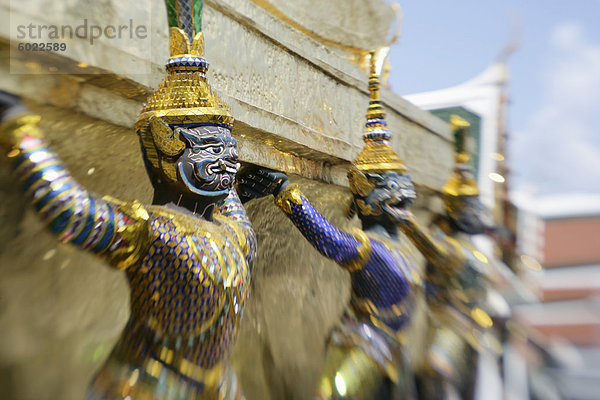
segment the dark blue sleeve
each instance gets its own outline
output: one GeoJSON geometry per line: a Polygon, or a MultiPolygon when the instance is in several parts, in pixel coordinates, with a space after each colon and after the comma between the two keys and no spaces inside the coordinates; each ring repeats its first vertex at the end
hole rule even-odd
{"type": "Polygon", "coordinates": [[[280,193],[276,199],[276,203],[286,214],[307,240],[323,255],[339,263],[343,266],[352,263],[360,257],[359,249],[364,245],[352,235],[337,228],[333,225],[318,212],[301,193],[296,185],[290,185],[280,193]]]}

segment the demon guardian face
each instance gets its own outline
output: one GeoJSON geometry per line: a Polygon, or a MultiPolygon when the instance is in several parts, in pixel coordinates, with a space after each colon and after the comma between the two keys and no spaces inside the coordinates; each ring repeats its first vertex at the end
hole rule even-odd
{"type": "Polygon", "coordinates": [[[358,212],[362,219],[381,219],[392,220],[396,222],[400,222],[408,216],[408,209],[416,197],[414,186],[408,174],[402,174],[395,172],[387,172],[383,173],[366,173],[365,176],[373,187],[365,196],[355,195],[355,200],[358,212]]]}
{"type": "Polygon", "coordinates": [[[185,144],[185,148],[175,163],[179,180],[183,183],[188,191],[194,194],[204,196],[225,196],[233,186],[235,179],[235,175],[239,168],[238,155],[236,148],[237,142],[231,135],[229,129],[222,127],[209,125],[192,128],[177,127],[173,130],[185,144]]]}

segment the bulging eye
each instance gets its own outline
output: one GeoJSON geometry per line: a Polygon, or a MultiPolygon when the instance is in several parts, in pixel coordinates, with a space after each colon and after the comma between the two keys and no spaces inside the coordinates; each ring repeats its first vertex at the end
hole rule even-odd
{"type": "Polygon", "coordinates": [[[392,180],[389,184],[389,188],[393,190],[398,190],[400,187],[398,183],[399,182],[393,181],[392,180]]]}
{"type": "Polygon", "coordinates": [[[212,154],[213,154],[217,155],[222,153],[223,151],[223,146],[211,146],[206,149],[206,150],[212,154]]]}

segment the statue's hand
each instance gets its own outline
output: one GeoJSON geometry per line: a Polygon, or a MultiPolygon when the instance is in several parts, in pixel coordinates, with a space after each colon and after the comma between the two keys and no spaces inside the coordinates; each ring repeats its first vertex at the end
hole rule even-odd
{"type": "Polygon", "coordinates": [[[251,167],[249,168],[244,168],[237,174],[238,192],[240,199],[243,203],[255,198],[260,198],[270,194],[277,196],[289,183],[288,177],[285,173],[278,171],[262,167],[251,167]]]}
{"type": "Polygon", "coordinates": [[[0,147],[9,150],[14,146],[21,142],[26,136],[37,137],[42,137],[37,126],[40,116],[28,114],[28,110],[23,104],[17,96],[0,90],[0,147]]]}

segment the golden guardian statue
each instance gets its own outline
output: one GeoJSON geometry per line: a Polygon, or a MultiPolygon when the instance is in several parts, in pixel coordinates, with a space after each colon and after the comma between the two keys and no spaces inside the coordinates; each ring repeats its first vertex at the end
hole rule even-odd
{"type": "Polygon", "coordinates": [[[456,149],[456,162],[453,174],[442,189],[442,197],[445,207],[445,214],[437,217],[433,222],[431,234],[420,226],[411,214],[407,214],[398,226],[425,257],[428,263],[426,270],[426,296],[430,313],[427,342],[428,348],[423,367],[419,372],[419,397],[425,399],[442,399],[456,394],[461,398],[471,398],[473,394],[477,351],[487,350],[496,353],[499,345],[489,330],[493,322],[485,305],[487,293],[497,274],[487,257],[473,246],[470,236],[491,232],[492,218],[479,199],[479,191],[469,163],[470,157],[466,149],[468,122],[454,114],[450,121],[454,132],[456,149]]]}
{"type": "Polygon", "coordinates": [[[401,237],[397,228],[398,220],[406,214],[406,209],[415,198],[415,190],[403,162],[390,145],[391,133],[387,128],[384,111],[379,96],[379,78],[375,59],[381,60],[372,53],[371,71],[369,79],[370,100],[363,139],[366,144],[347,175],[354,196],[352,208],[362,222],[362,229],[342,230],[334,226],[321,215],[304,196],[297,185],[291,185],[285,174],[264,168],[257,168],[241,173],[238,189],[243,200],[274,194],[277,204],[311,244],[323,255],[335,261],[351,274],[352,292],[351,303],[352,309],[331,333],[325,368],[317,392],[317,398],[330,399],[344,398],[363,399],[386,398],[412,398],[412,381],[401,348],[411,312],[413,287],[422,285],[419,269],[410,254],[407,241],[401,237]]]}
{"type": "MultiPolygon", "coordinates": [[[[249,265],[255,256],[256,244],[255,234],[233,187],[235,175],[239,167],[236,141],[231,135],[233,120],[230,111],[212,91],[206,80],[207,62],[203,57],[203,33],[195,33],[187,24],[187,30],[171,27],[170,44],[171,56],[166,65],[167,74],[157,90],[149,97],[136,125],[147,170],[155,190],[152,205],[143,205],[136,201],[126,202],[93,194],[77,183],[45,142],[37,126],[40,117],[28,113],[15,96],[1,94],[2,120],[0,141],[7,147],[12,166],[28,200],[60,241],[72,243],[105,259],[111,266],[125,271],[131,288],[131,314],[125,329],[109,357],[93,379],[87,399],[241,399],[241,393],[229,364],[229,357],[249,289],[249,265]]],[[[191,18],[190,10],[176,9],[178,18],[191,18]]]]}

